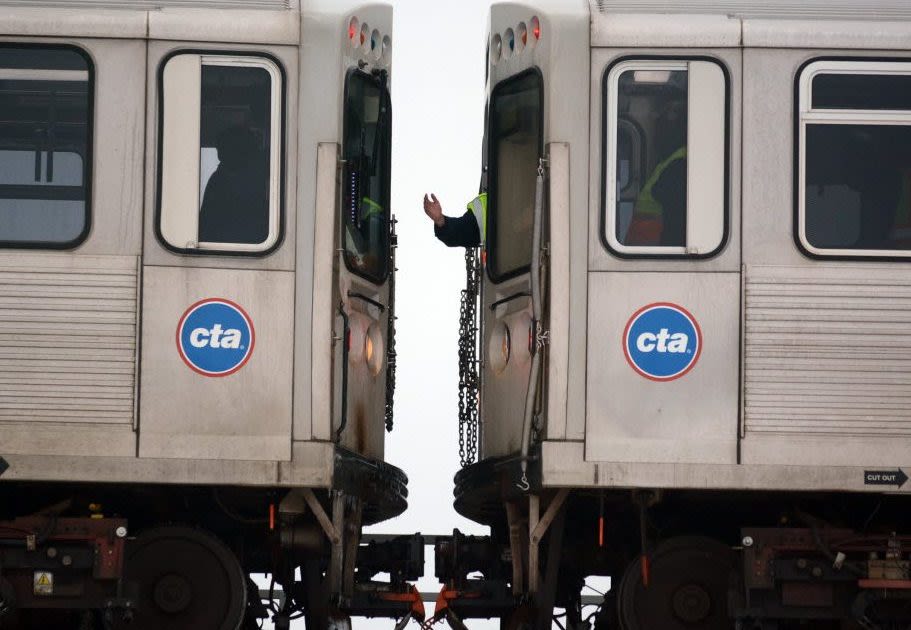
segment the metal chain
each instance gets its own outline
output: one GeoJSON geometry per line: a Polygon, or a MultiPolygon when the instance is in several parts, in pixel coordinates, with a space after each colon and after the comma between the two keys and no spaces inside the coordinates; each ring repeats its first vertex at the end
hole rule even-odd
{"type": "Polygon", "coordinates": [[[387,432],[392,432],[394,423],[394,397],[396,382],[396,360],[397,356],[395,348],[395,323],[396,319],[395,310],[395,299],[396,257],[395,253],[398,246],[396,228],[397,221],[393,215],[390,222],[389,235],[390,240],[389,257],[390,270],[389,281],[389,291],[387,329],[386,383],[385,410],[385,427],[387,432]]]}
{"type": "Polygon", "coordinates": [[[478,357],[478,300],[480,289],[480,264],[478,248],[466,248],[465,254],[466,272],[466,287],[461,293],[458,358],[459,362],[459,452],[462,468],[477,461],[478,446],[479,382],[478,357]]]}

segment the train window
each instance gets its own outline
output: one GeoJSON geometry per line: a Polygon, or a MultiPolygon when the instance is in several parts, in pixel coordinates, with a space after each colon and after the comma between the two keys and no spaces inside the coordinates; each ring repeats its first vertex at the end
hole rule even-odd
{"type": "Polygon", "coordinates": [[[721,248],[725,237],[726,213],[727,79],[719,63],[707,60],[650,59],[624,59],[607,70],[604,86],[605,125],[604,236],[609,249],[619,256],[710,256],[721,248]]]}
{"type": "Polygon", "coordinates": [[[811,255],[841,257],[911,257],[911,62],[831,61],[813,61],[802,70],[798,83],[799,158],[798,163],[797,227],[800,246],[811,255]]]}
{"type": "Polygon", "coordinates": [[[350,71],[346,79],[342,154],[345,162],[342,210],[343,239],[346,265],[349,270],[378,283],[383,282],[388,272],[390,179],[391,153],[391,106],[385,73],[367,74],[358,70],[350,71]]]}
{"type": "Polygon", "coordinates": [[[92,66],[87,56],[75,48],[58,46],[29,46],[0,44],[0,245],[10,247],[32,247],[63,248],[74,247],[84,240],[89,230],[91,159],[92,66]]]}
{"type": "Polygon", "coordinates": [[[536,179],[538,162],[543,150],[543,80],[539,71],[532,69],[499,83],[492,92],[489,109],[489,184],[487,230],[488,268],[491,278],[498,281],[523,273],[531,264],[536,179]]]}
{"type": "Polygon", "coordinates": [[[165,243],[175,250],[186,252],[264,253],[274,248],[279,240],[281,223],[282,126],[283,76],[278,64],[268,57],[181,53],[168,58],[163,66],[161,85],[161,135],[159,197],[159,232],[165,243]]]}

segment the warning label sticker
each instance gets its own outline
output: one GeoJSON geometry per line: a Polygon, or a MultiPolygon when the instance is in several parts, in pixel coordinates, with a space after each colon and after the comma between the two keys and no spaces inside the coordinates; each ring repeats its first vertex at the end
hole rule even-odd
{"type": "Polygon", "coordinates": [[[36,571],[34,574],[34,595],[53,595],[53,573],[42,571],[36,571]]]}

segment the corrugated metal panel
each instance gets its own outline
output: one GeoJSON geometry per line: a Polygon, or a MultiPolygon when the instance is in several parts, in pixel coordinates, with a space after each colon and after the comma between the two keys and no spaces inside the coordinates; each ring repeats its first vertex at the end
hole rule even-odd
{"type": "Polygon", "coordinates": [[[746,280],[745,381],[745,430],[750,432],[868,436],[911,436],[911,277],[892,268],[839,266],[818,268],[748,267],[746,280]]]}
{"type": "Polygon", "coordinates": [[[152,10],[166,8],[194,8],[286,10],[292,8],[292,0],[56,0],[1,0],[0,6],[99,9],[121,9],[152,10]]]}
{"type": "Polygon", "coordinates": [[[8,254],[0,256],[0,421],[79,422],[131,424],[134,420],[137,334],[137,260],[133,257],[108,257],[43,254],[8,254]]]}
{"type": "Polygon", "coordinates": [[[642,13],[687,13],[732,15],[738,17],[772,19],[776,18],[797,19],[880,20],[911,20],[911,4],[906,0],[590,0],[593,12],[642,13]]]}

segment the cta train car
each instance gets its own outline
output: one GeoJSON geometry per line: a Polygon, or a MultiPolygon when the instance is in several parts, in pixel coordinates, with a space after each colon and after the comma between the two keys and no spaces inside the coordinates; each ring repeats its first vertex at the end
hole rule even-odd
{"type": "Polygon", "coordinates": [[[437,549],[440,575],[465,596],[452,600],[453,616],[506,615],[512,627],[550,628],[553,607],[565,608],[564,627],[639,630],[906,629],[911,621],[911,483],[911,366],[908,349],[911,243],[911,7],[897,0],[799,2],[596,0],[494,4],[490,13],[485,161],[487,213],[477,312],[469,283],[463,320],[463,394],[481,405],[460,418],[470,446],[456,480],[456,507],[464,515],[492,526],[491,541],[457,537],[437,549]],[[597,611],[581,612],[579,589],[589,575],[611,575],[612,589],[597,611]]]}
{"type": "Polygon", "coordinates": [[[392,7],[386,4],[309,0],[7,0],[0,3],[0,494],[0,628],[130,627],[156,629],[257,627],[257,621],[272,615],[280,628],[304,614],[313,628],[355,614],[408,615],[413,609],[407,598],[410,544],[358,549],[361,526],[395,516],[406,508],[406,477],[384,461],[384,427],[391,429],[394,380],[394,220],[390,212],[392,7]],[[250,572],[268,572],[285,589],[281,607],[261,602],[250,572]],[[379,570],[394,574],[391,583],[370,581],[379,570]]]}

